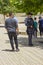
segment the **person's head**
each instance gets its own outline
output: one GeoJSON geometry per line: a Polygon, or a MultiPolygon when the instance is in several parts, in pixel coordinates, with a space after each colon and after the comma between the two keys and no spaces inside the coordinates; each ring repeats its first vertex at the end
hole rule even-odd
{"type": "Polygon", "coordinates": [[[14,18],[14,13],[12,13],[12,17],[14,18]]]}
{"type": "Polygon", "coordinates": [[[43,17],[39,16],[39,20],[40,19],[43,17]]]}
{"type": "Polygon", "coordinates": [[[11,11],[9,14],[9,17],[13,18],[14,16],[14,15],[11,11]]]}
{"type": "Polygon", "coordinates": [[[36,20],[36,17],[33,19],[36,20]]]}
{"type": "Polygon", "coordinates": [[[27,15],[30,19],[32,17],[32,13],[30,12],[28,12],[27,15]]]}

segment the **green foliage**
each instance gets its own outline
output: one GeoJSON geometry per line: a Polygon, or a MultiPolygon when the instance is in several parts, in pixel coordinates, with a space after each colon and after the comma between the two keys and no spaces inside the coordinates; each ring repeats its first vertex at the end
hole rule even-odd
{"type": "Polygon", "coordinates": [[[43,6],[42,8],[43,4],[43,0],[23,0],[23,5],[24,3],[23,8],[24,6],[24,11],[26,12],[30,11],[35,13],[39,12],[43,12],[43,6]]]}
{"type": "Polygon", "coordinates": [[[8,10],[7,7],[9,6],[10,2],[9,0],[0,0],[0,13],[1,13],[5,14],[8,10]]]}
{"type": "Polygon", "coordinates": [[[11,12],[9,11],[18,12],[27,12],[25,13],[32,11],[30,12],[34,12],[35,15],[37,12],[43,12],[43,0],[0,0],[0,13],[1,13],[5,14],[11,12]]]}

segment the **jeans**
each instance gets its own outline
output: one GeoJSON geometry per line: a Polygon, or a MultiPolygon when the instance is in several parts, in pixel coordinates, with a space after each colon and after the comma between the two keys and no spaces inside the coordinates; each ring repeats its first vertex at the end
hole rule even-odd
{"type": "Polygon", "coordinates": [[[9,35],[10,43],[13,50],[14,48],[14,44],[13,40],[15,41],[16,49],[18,49],[18,42],[16,33],[12,32],[8,32],[8,37],[9,35]],[[14,38],[15,39],[13,39],[13,38],[14,38]]]}

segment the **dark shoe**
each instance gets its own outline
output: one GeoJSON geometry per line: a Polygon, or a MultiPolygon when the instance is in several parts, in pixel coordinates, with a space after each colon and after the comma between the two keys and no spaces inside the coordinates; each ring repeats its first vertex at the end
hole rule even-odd
{"type": "Polygon", "coordinates": [[[16,49],[16,52],[20,51],[18,50],[20,49],[16,49]]]}

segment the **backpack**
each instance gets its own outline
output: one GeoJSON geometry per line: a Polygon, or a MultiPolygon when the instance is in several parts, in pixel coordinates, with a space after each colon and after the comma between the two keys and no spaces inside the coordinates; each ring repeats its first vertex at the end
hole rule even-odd
{"type": "Polygon", "coordinates": [[[37,23],[38,22],[34,21],[34,28],[38,29],[37,28],[37,23]]]}

